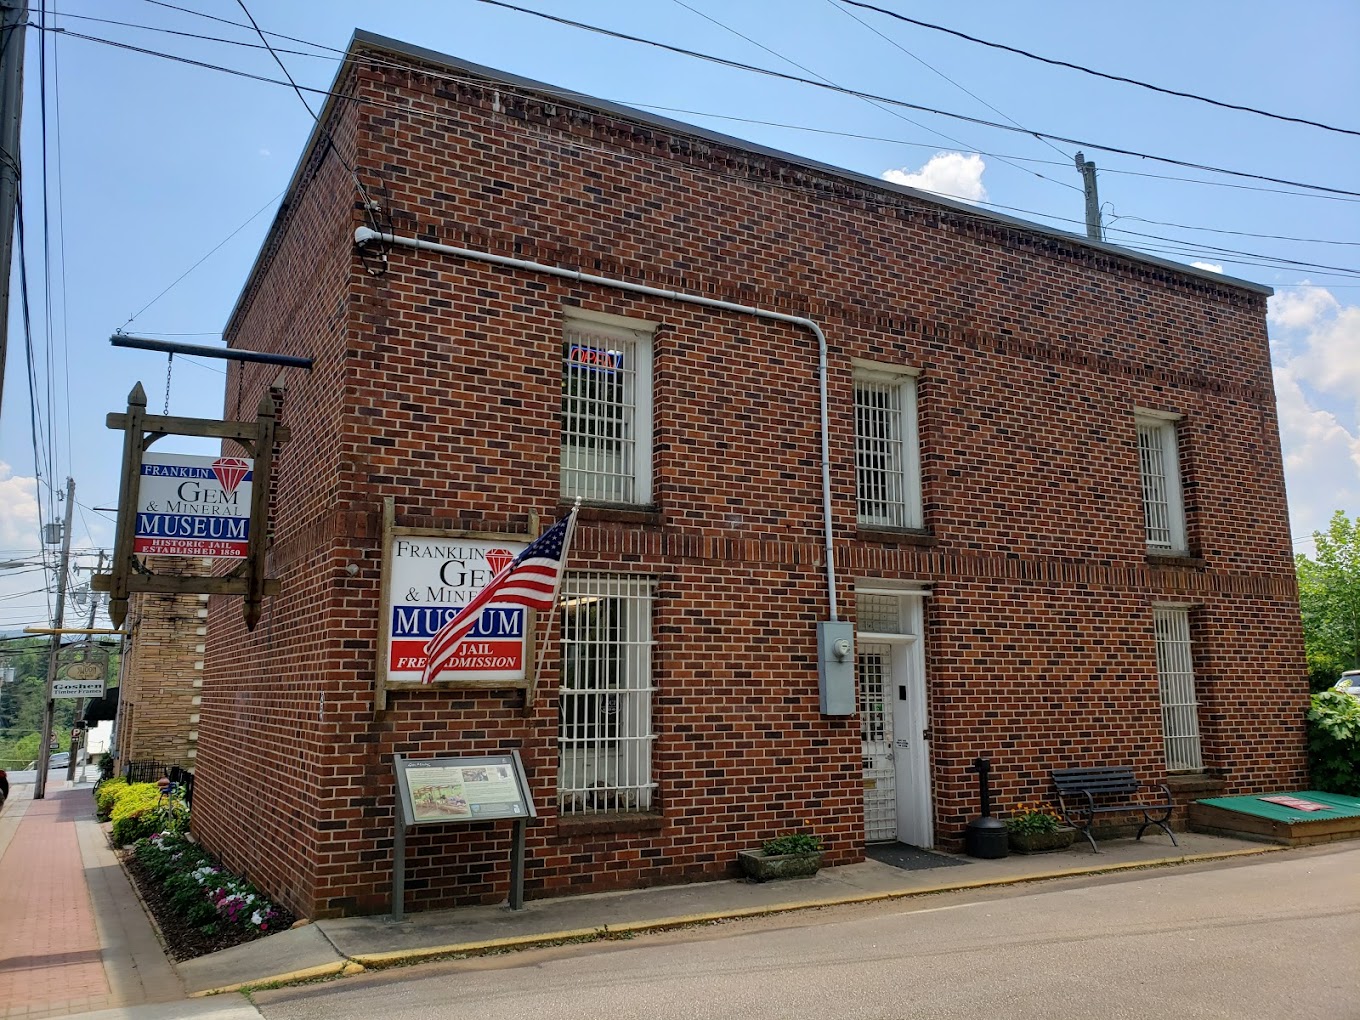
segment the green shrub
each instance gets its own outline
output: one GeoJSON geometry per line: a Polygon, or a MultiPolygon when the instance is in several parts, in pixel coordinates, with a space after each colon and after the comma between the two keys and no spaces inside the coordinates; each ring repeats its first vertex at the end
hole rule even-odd
{"type": "Polygon", "coordinates": [[[126,779],[120,777],[104,780],[97,784],[94,789],[97,816],[100,821],[108,821],[117,798],[129,787],[126,779]]]}
{"type": "Polygon", "coordinates": [[[822,843],[819,837],[805,833],[792,833],[775,837],[762,843],[762,851],[768,856],[779,856],[802,853],[816,853],[822,851],[822,843]]]}
{"type": "Polygon", "coordinates": [[[158,810],[161,794],[159,787],[151,783],[129,784],[118,794],[110,813],[113,840],[116,845],[123,846],[151,835],[159,830],[161,818],[158,810]]]}
{"type": "Polygon", "coordinates": [[[1310,709],[1308,713],[1308,748],[1312,785],[1320,791],[1360,797],[1360,700],[1342,692],[1329,690],[1312,696],[1310,709]]]}

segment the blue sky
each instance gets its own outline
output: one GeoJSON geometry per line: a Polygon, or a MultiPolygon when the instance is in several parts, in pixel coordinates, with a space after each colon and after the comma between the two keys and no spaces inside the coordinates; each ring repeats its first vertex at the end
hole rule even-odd
{"type": "MultiPolygon", "coordinates": [[[[111,546],[117,490],[121,438],[103,425],[140,380],[155,411],[166,404],[166,358],[109,346],[114,330],[215,344],[310,131],[312,119],[292,89],[79,38],[83,34],[277,80],[282,73],[268,52],[180,33],[259,44],[247,23],[233,0],[181,0],[194,14],[147,0],[66,0],[48,19],[47,94],[40,87],[39,31],[28,31],[23,184],[39,430],[36,460],[23,326],[15,302],[0,422],[0,561],[37,558],[39,523],[65,512],[54,494],[71,474],[78,484],[73,546],[84,553],[111,546]],[[44,292],[43,105],[47,105],[47,255],[53,285],[44,292]]],[[[1110,241],[1275,287],[1270,323],[1293,531],[1303,552],[1334,510],[1360,512],[1360,200],[1102,152],[1096,143],[1259,175],[1356,191],[1360,138],[1160,94],[1026,59],[835,0],[573,0],[524,0],[520,6],[725,58],[925,106],[1071,138],[1096,162],[1110,241]]],[[[247,1],[260,27],[305,43],[270,37],[299,85],[325,89],[355,27],[865,173],[984,203],[1011,215],[1081,232],[1082,196],[1069,145],[751,74],[552,22],[477,0],[247,1]]],[[[1263,1],[1109,4],[1055,0],[1039,5],[880,0],[878,6],[995,42],[1168,88],[1360,131],[1360,7],[1349,0],[1317,0],[1289,10],[1263,1]]],[[[222,364],[176,356],[169,388],[170,413],[212,417],[222,411],[222,364]]],[[[47,621],[51,600],[42,573],[0,569],[0,630],[47,621]]]]}

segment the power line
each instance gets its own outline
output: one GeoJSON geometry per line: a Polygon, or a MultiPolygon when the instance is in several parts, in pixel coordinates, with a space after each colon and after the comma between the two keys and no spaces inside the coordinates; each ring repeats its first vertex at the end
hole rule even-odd
{"type": "MultiPolygon", "coordinates": [[[[1208,172],[1360,199],[1360,192],[1240,171],[1121,148],[1106,144],[1021,128],[838,86],[721,58],[523,8],[498,0],[477,0],[482,3],[515,11],[591,32],[655,47],[698,59],[766,76],[823,89],[854,97],[873,99],[899,106],[1014,133],[1030,135],[1087,148],[1208,172]]],[[[290,83],[240,70],[56,27],[47,31],[59,31],[67,36],[261,82],[282,86],[290,83]]],[[[296,86],[299,90],[346,101],[368,103],[386,109],[389,105],[306,86],[296,86]]],[[[389,63],[388,66],[402,67],[407,65],[389,63]]],[[[570,93],[555,93],[568,98],[570,93]]],[[[406,112],[405,108],[391,107],[406,112]]]]}
{"type": "Polygon", "coordinates": [[[1314,120],[1275,113],[1244,105],[1222,101],[1187,92],[1162,87],[1135,79],[1103,72],[1082,65],[1043,56],[1021,49],[975,37],[959,31],[916,19],[860,0],[841,0],[841,2],[872,11],[921,27],[949,34],[968,41],[992,48],[1002,50],[1051,65],[1063,67],[1100,78],[1132,85],[1155,92],[1205,103],[1222,108],[1246,112],[1273,119],[1315,127],[1327,131],[1360,137],[1360,131],[1338,127],[1314,120]]]}
{"type": "Polygon", "coordinates": [[[1360,192],[1235,170],[1162,156],[1091,141],[1022,128],[913,103],[903,100],[825,83],[676,46],[525,8],[500,0],[477,0],[481,3],[513,11],[597,34],[645,45],[727,67],[855,97],[872,99],[903,107],[1010,132],[1024,134],[1115,154],[1156,161],[1192,169],[1360,198],[1360,192]]]}
{"type": "MultiPolygon", "coordinates": [[[[837,85],[837,83],[823,75],[777,51],[738,31],[730,26],[691,6],[682,0],[673,0],[673,2],[689,11],[751,44],[779,59],[810,74],[812,74],[822,81],[833,85],[837,85]]],[[[887,107],[882,104],[872,100],[865,100],[877,109],[925,131],[930,131],[932,130],[919,122],[911,119],[901,112],[887,107]]],[[[994,157],[1002,160],[1021,172],[1030,174],[1041,180],[1077,190],[1080,190],[1071,185],[1056,181],[1041,174],[1036,171],[1018,166],[1003,157],[994,157]]],[[[950,135],[936,131],[935,133],[949,141],[968,149],[976,151],[976,146],[950,135]]],[[[934,72],[936,70],[923,61],[919,61],[925,66],[934,72]]],[[[958,87],[963,88],[955,83],[946,77],[946,80],[949,80],[958,87]]],[[[912,59],[917,59],[914,54],[907,53],[914,58],[912,59]]],[[[995,111],[1002,116],[1006,116],[999,111],[995,111]]],[[[852,17],[848,12],[842,12],[852,17]]],[[[979,97],[973,96],[975,99],[979,97]]]]}

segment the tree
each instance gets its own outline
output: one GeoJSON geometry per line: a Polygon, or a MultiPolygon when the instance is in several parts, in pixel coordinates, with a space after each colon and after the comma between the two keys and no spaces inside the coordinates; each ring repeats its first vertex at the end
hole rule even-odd
{"type": "Polygon", "coordinates": [[[1307,657],[1313,689],[1317,691],[1333,685],[1344,670],[1360,668],[1360,518],[1352,519],[1339,509],[1333,514],[1326,532],[1314,532],[1316,559],[1300,554],[1295,557],[1307,657]]]}

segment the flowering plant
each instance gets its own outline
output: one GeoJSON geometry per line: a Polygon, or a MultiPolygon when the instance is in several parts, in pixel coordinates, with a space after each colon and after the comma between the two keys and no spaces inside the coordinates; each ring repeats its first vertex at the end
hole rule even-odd
{"type": "Polygon", "coordinates": [[[136,844],[134,854],[149,876],[159,883],[168,900],[184,919],[205,932],[216,932],[223,928],[243,930],[253,935],[269,932],[279,925],[280,912],[247,881],[226,871],[203,849],[181,833],[166,831],[154,834],[136,844]]]}
{"type": "Polygon", "coordinates": [[[1046,804],[1022,804],[1006,820],[1006,825],[1009,832],[1019,834],[1044,834],[1057,832],[1061,825],[1060,817],[1046,804]]]}

